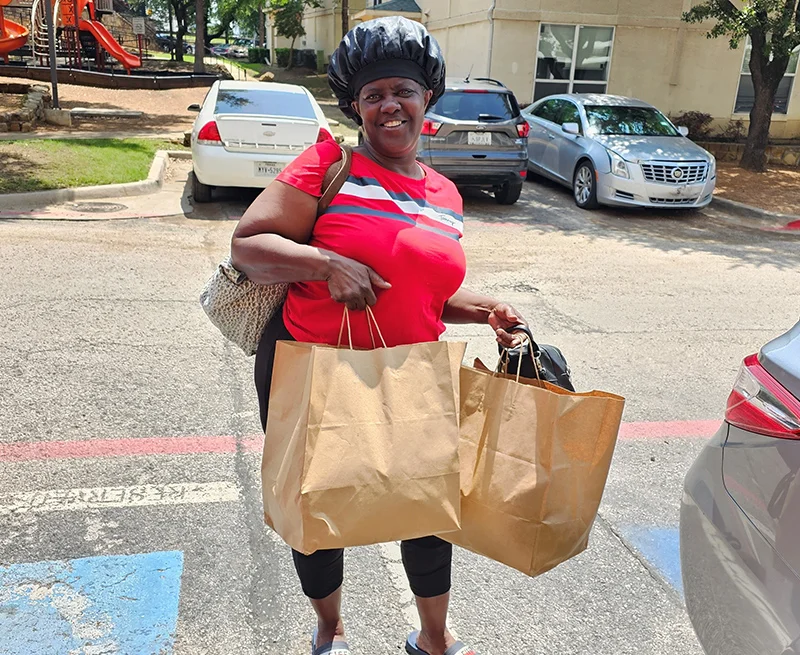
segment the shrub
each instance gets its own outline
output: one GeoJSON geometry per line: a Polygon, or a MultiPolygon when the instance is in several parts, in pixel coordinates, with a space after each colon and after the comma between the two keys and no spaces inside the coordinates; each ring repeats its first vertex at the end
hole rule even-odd
{"type": "Polygon", "coordinates": [[[252,47],[248,49],[248,61],[251,63],[264,63],[269,57],[269,49],[261,47],[252,47]]]}
{"type": "Polygon", "coordinates": [[[275,62],[278,67],[284,68],[288,67],[290,50],[289,48],[276,48],[275,52],[276,62],[275,62]]]}
{"type": "Polygon", "coordinates": [[[712,131],[710,126],[713,121],[713,117],[709,114],[696,111],[687,111],[679,114],[671,119],[675,125],[688,127],[689,133],[689,138],[694,141],[701,141],[706,139],[711,135],[712,131]]]}
{"type": "Polygon", "coordinates": [[[743,120],[737,119],[735,120],[731,120],[724,129],[720,131],[719,136],[721,140],[732,142],[734,143],[743,141],[743,140],[746,135],[746,128],[743,120]]]}

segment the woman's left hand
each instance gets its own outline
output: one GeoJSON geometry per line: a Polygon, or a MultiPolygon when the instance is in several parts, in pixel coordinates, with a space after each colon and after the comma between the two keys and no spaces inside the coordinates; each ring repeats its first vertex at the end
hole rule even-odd
{"type": "Polygon", "coordinates": [[[513,334],[506,330],[520,324],[527,325],[526,322],[512,306],[504,302],[500,302],[494,306],[488,317],[488,322],[495,332],[498,341],[504,348],[513,348],[520,345],[522,340],[519,334],[513,334]]]}

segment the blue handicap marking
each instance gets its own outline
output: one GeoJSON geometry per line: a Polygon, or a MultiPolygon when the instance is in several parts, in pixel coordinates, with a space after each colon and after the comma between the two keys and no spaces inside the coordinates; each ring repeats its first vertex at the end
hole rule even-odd
{"type": "Polygon", "coordinates": [[[677,527],[649,526],[628,526],[621,529],[622,534],[659,573],[683,596],[683,590],[680,562],[679,531],[677,527]]]}
{"type": "Polygon", "coordinates": [[[180,585],[183,568],[183,555],[179,550],[131,555],[86,557],[72,560],[14,564],[0,568],[0,652],[4,655],[63,655],[67,653],[96,653],[128,655],[168,655],[172,653],[177,620],[180,585]]]}

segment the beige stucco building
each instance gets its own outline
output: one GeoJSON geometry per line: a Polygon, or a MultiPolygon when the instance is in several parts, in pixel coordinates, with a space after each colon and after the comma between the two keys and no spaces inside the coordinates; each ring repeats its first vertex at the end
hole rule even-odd
{"type": "MultiPolygon", "coordinates": [[[[605,92],[636,97],[654,104],[670,115],[692,110],[711,114],[720,127],[737,118],[746,122],[752,101],[752,86],[745,60],[746,45],[732,51],[725,39],[708,40],[705,35],[710,25],[690,25],[681,21],[681,14],[692,6],[693,0],[387,0],[374,4],[372,0],[350,0],[352,22],[395,11],[398,5],[407,11],[402,14],[422,21],[442,45],[450,74],[494,77],[512,88],[522,105],[554,92],[605,92]]],[[[776,138],[800,137],[800,84],[795,84],[798,61],[795,55],[779,92],[771,131],[776,138]]],[[[330,54],[340,38],[340,17],[333,24],[336,0],[326,0],[326,8],[309,13],[307,20],[308,47],[318,47],[330,54]],[[327,11],[327,26],[320,22],[327,11]]]]}

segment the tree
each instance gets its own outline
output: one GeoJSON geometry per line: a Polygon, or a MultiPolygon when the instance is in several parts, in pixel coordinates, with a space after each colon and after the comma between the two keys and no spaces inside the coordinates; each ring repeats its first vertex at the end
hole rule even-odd
{"type": "Polygon", "coordinates": [[[349,0],[341,0],[341,7],[342,15],[341,19],[342,31],[342,39],[349,31],[349,0]]]}
{"type": "Polygon", "coordinates": [[[205,4],[205,0],[196,0],[195,11],[195,20],[196,24],[195,35],[195,56],[193,69],[194,73],[205,73],[204,59],[205,51],[205,44],[206,24],[205,15],[206,11],[205,4]]]}
{"type": "Polygon", "coordinates": [[[296,38],[306,35],[303,20],[306,8],[318,8],[322,6],[320,0],[270,0],[268,7],[272,15],[277,34],[283,37],[291,39],[288,68],[292,68],[294,61],[294,49],[296,38]]]}
{"type": "Polygon", "coordinates": [[[703,0],[702,4],[697,5],[683,15],[683,20],[689,23],[699,23],[713,18],[716,22],[707,34],[708,39],[726,36],[733,50],[748,36],[752,45],[752,52],[749,63],[755,94],[755,102],[750,114],[750,122],[748,136],[740,165],[744,168],[755,171],[764,171],[766,167],[766,150],[769,139],[769,133],[777,89],[787,70],[793,50],[800,45],[800,0],[744,0],[740,9],[729,0],[703,0]]]}
{"type": "Polygon", "coordinates": [[[188,31],[189,22],[194,18],[193,14],[196,0],[168,0],[170,6],[177,25],[175,35],[175,60],[183,62],[184,44],[183,40],[188,31]]]}

